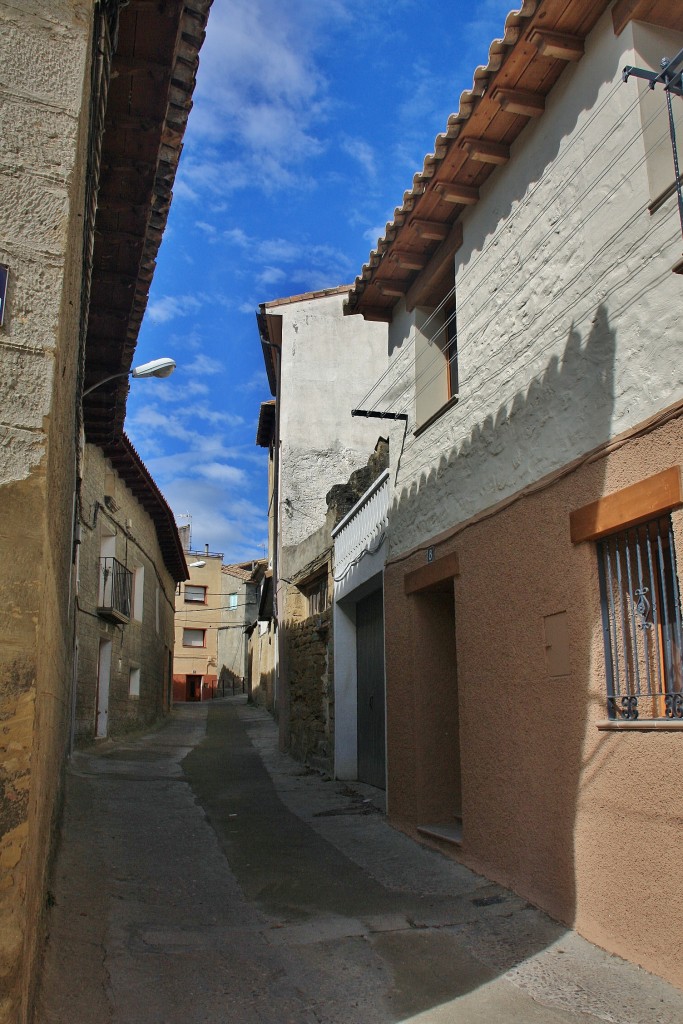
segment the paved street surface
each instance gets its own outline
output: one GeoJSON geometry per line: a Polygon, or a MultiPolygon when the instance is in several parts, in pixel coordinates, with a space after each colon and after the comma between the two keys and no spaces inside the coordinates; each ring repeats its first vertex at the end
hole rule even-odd
{"type": "Polygon", "coordinates": [[[270,716],[237,697],[200,705],[181,705],[159,731],[74,756],[68,775],[65,827],[53,885],[49,935],[37,1016],[38,1024],[397,1024],[579,1024],[682,1024],[683,995],[644,972],[589,945],[512,894],[396,832],[373,807],[370,790],[321,778],[277,751],[276,730],[270,716]]]}

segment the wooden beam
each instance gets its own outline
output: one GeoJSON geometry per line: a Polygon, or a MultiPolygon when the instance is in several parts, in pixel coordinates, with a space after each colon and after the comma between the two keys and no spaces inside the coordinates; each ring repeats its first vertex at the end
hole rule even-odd
{"type": "Polygon", "coordinates": [[[536,47],[540,55],[561,60],[578,62],[584,54],[584,42],[582,38],[562,33],[547,31],[536,28],[529,35],[529,42],[536,47]]]}
{"type": "Polygon", "coordinates": [[[408,223],[417,233],[422,239],[443,241],[448,236],[450,229],[450,225],[444,222],[427,220],[414,218],[408,223]]]}
{"type": "Polygon", "coordinates": [[[457,183],[437,182],[434,186],[434,191],[438,193],[444,201],[455,204],[466,205],[471,205],[476,204],[479,200],[479,188],[457,183]]]}
{"type": "Polygon", "coordinates": [[[674,466],[626,488],[601,498],[594,502],[570,513],[570,534],[573,544],[596,539],[646,521],[683,505],[683,491],[680,466],[674,466]]]}
{"type": "Polygon", "coordinates": [[[483,139],[466,138],[462,140],[461,147],[467,151],[471,159],[481,162],[499,165],[505,164],[510,159],[510,150],[509,146],[483,139]]]}
{"type": "Polygon", "coordinates": [[[398,249],[394,246],[390,251],[389,258],[397,264],[401,269],[414,270],[419,270],[423,269],[428,261],[428,257],[423,254],[414,253],[409,250],[398,249]]]}
{"type": "Polygon", "coordinates": [[[496,88],[492,94],[492,100],[497,103],[505,112],[530,117],[537,117],[543,114],[545,107],[545,97],[539,94],[518,90],[496,88]]]}
{"type": "Polygon", "coordinates": [[[615,36],[619,36],[628,23],[634,19],[638,20],[641,8],[647,6],[642,0],[618,0],[612,10],[612,17],[615,36]]]}
{"type": "Polygon", "coordinates": [[[395,280],[379,281],[376,278],[373,285],[379,290],[381,294],[390,297],[403,297],[408,289],[409,285],[408,281],[395,280]]]}
{"type": "Polygon", "coordinates": [[[371,322],[378,322],[391,323],[393,318],[393,308],[379,307],[366,307],[362,306],[354,312],[363,316],[364,320],[371,322]]]}
{"type": "MultiPolygon", "coordinates": [[[[455,254],[462,245],[463,237],[463,229],[461,221],[456,221],[452,227],[448,236],[435,252],[427,266],[416,278],[406,294],[406,309],[410,312],[417,306],[424,303],[425,297],[430,294],[435,285],[448,270],[448,264],[452,262],[455,254]]],[[[454,279],[454,269],[452,271],[454,279]]]]}
{"type": "Polygon", "coordinates": [[[459,576],[459,562],[457,553],[451,553],[435,560],[423,566],[406,573],[404,577],[404,591],[406,595],[426,591],[452,588],[454,578],[459,576]]]}

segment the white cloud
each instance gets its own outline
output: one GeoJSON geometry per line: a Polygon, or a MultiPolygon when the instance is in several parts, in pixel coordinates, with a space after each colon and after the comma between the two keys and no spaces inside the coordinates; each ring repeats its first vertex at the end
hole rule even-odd
{"type": "Polygon", "coordinates": [[[265,370],[258,370],[247,380],[236,386],[238,390],[245,393],[258,392],[269,390],[267,375],[265,370]]]}
{"type": "Polygon", "coordinates": [[[260,285],[273,285],[285,280],[286,276],[285,272],[280,268],[268,266],[261,271],[257,278],[257,283],[260,285]]]}
{"type": "Polygon", "coordinates": [[[221,362],[203,353],[198,353],[191,362],[183,368],[190,373],[196,373],[200,375],[214,375],[222,372],[224,368],[221,362]]]}
{"type": "Polygon", "coordinates": [[[177,194],[190,199],[208,191],[218,195],[237,189],[254,188],[269,192],[288,187],[316,188],[316,175],[301,173],[305,162],[320,155],[328,148],[323,134],[332,106],[323,60],[333,29],[348,19],[347,3],[334,0],[321,4],[305,0],[233,0],[213,6],[202,54],[193,112],[186,138],[186,150],[179,169],[177,194]],[[230,156],[218,154],[220,145],[230,146],[230,156]]]}
{"type": "Polygon", "coordinates": [[[367,240],[371,244],[373,248],[376,246],[379,239],[384,236],[386,229],[386,223],[379,226],[373,227],[363,232],[363,238],[367,240]]]}
{"type": "Polygon", "coordinates": [[[182,296],[164,296],[150,301],[146,311],[146,316],[154,323],[161,324],[195,312],[201,307],[201,303],[196,296],[180,295],[182,296]]]}
{"type": "Polygon", "coordinates": [[[361,139],[346,136],[341,139],[341,148],[345,152],[360,164],[365,170],[370,177],[375,177],[377,171],[374,150],[368,143],[361,139]]]}

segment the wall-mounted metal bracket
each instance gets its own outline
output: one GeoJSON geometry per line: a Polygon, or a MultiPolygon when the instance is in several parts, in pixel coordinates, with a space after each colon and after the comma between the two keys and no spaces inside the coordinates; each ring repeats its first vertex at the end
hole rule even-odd
{"type": "Polygon", "coordinates": [[[622,74],[622,79],[626,84],[631,76],[648,81],[651,91],[659,84],[663,86],[666,96],[670,135],[671,139],[678,200],[679,218],[683,235],[683,198],[674,120],[672,105],[672,94],[683,98],[683,49],[672,59],[663,58],[660,62],[661,70],[659,74],[651,70],[629,66],[624,67],[622,74]]]}
{"type": "Polygon", "coordinates": [[[407,421],[409,416],[405,413],[387,412],[372,410],[353,409],[350,414],[354,417],[358,416],[362,417],[386,419],[401,420],[407,421]]]}

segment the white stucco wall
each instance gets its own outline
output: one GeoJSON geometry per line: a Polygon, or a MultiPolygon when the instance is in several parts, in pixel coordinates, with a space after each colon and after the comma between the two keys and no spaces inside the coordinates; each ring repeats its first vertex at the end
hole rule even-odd
{"type": "Polygon", "coordinates": [[[456,259],[460,401],[415,438],[415,387],[414,332],[407,329],[414,317],[398,305],[390,331],[390,350],[409,392],[404,404],[412,416],[394,491],[390,536],[391,556],[408,549],[483,510],[678,400],[683,392],[683,368],[678,354],[680,343],[681,278],[670,271],[682,248],[675,196],[652,214],[637,82],[621,83],[621,68],[643,59],[633,51],[633,25],[615,38],[609,11],[587,39],[585,57],[569,67],[547,100],[545,115],[527,127],[512,149],[512,158],[482,188],[480,202],[463,215],[464,241],[456,259]]]}
{"type": "Polygon", "coordinates": [[[280,421],[281,454],[280,501],[281,542],[284,547],[298,544],[323,523],[327,509],[324,496],[333,484],[346,481],[351,472],[365,465],[380,435],[387,435],[380,420],[351,417],[351,413],[387,366],[387,326],[381,323],[367,323],[358,317],[344,317],[342,312],[343,294],[335,294],[267,308],[268,313],[282,315],[282,355],[280,421]]]}

